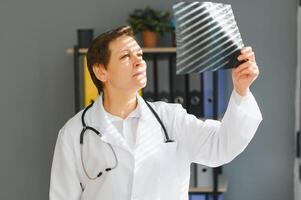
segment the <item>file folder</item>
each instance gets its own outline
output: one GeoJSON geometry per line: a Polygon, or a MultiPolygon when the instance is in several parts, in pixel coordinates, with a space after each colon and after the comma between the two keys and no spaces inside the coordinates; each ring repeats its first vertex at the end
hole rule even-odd
{"type": "MultiPolygon", "coordinates": [[[[186,94],[185,91],[185,75],[178,75],[175,73],[173,73],[172,75],[173,77],[172,79],[173,81],[172,85],[173,83],[174,92],[173,90],[174,97],[173,101],[174,103],[178,103],[182,104],[183,107],[186,108],[187,100],[186,94]]],[[[172,59],[173,65],[174,67],[177,59],[172,59]]]]}
{"type": "Polygon", "coordinates": [[[203,73],[203,88],[202,88],[204,96],[203,104],[204,118],[208,118],[212,119],[213,117],[213,72],[208,71],[203,73]]]}
{"type": "Polygon", "coordinates": [[[190,194],[189,196],[189,200],[207,200],[206,197],[206,195],[204,194],[190,194]]]}
{"type": "Polygon", "coordinates": [[[154,90],[154,75],[153,64],[149,59],[145,59],[145,61],[147,65],[147,84],[145,88],[143,88],[143,96],[146,100],[151,102],[155,101],[154,90]]]}
{"type": "Polygon", "coordinates": [[[203,103],[201,81],[201,77],[199,74],[195,73],[191,73],[189,76],[189,84],[190,88],[189,95],[189,105],[190,103],[189,109],[189,113],[194,115],[199,118],[202,117],[203,109],[203,103]]]}
{"type": "Polygon", "coordinates": [[[196,163],[191,163],[190,170],[190,182],[189,187],[196,187],[197,177],[196,178],[197,174],[196,172],[197,168],[196,163]]]}
{"type": "MultiPolygon", "coordinates": [[[[205,194],[199,193],[201,194],[196,194],[192,193],[194,194],[189,194],[189,200],[213,200],[213,195],[211,194],[205,194]]],[[[219,194],[218,196],[218,200],[222,200],[223,199],[222,194],[219,194]]]]}
{"type": "Polygon", "coordinates": [[[168,66],[168,60],[165,59],[161,59],[157,61],[158,65],[157,72],[158,72],[157,76],[158,86],[158,100],[161,101],[167,102],[171,102],[170,95],[169,79],[170,73],[168,66]]]}
{"type": "MultiPolygon", "coordinates": [[[[218,200],[222,200],[223,199],[222,194],[219,194],[218,196],[218,200]]],[[[209,195],[208,200],[214,200],[213,195],[209,195]]]]}
{"type": "Polygon", "coordinates": [[[91,104],[92,101],[96,101],[95,100],[98,95],[98,91],[92,80],[88,69],[86,56],[84,56],[83,61],[83,70],[84,94],[84,106],[86,107],[91,104]]]}
{"type": "Polygon", "coordinates": [[[205,188],[209,188],[213,187],[213,169],[209,167],[203,165],[197,164],[197,182],[196,186],[199,187],[205,188]]]}
{"type": "Polygon", "coordinates": [[[222,118],[225,112],[227,107],[226,94],[226,88],[228,87],[227,82],[227,73],[228,71],[224,69],[222,69],[218,71],[218,118],[222,118]]]}

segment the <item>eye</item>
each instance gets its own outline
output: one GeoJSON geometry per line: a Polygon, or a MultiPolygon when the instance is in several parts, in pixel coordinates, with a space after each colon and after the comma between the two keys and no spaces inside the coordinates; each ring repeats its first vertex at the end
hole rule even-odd
{"type": "Polygon", "coordinates": [[[139,53],[137,54],[139,57],[143,57],[143,53],[139,53]]]}
{"type": "Polygon", "coordinates": [[[129,56],[129,54],[126,54],[124,55],[119,59],[123,59],[129,56]]]}

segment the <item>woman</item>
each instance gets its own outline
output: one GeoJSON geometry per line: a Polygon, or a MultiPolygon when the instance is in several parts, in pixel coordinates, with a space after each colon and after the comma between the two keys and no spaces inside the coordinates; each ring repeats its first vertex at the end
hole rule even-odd
{"type": "Polygon", "coordinates": [[[76,200],[80,199],[89,200],[101,199],[112,200],[128,199],[147,200],[187,200],[190,174],[190,164],[193,162],[213,167],[219,166],[229,162],[244,150],[254,135],[262,119],[261,113],[249,88],[259,74],[254,53],[250,47],[243,48],[237,60],[248,60],[232,71],[232,76],[234,89],[231,96],[227,110],[221,122],[213,120],[202,121],[187,113],[181,105],[162,102],[149,103],[145,101],[138,95],[138,91],[146,86],[146,64],[142,57],[143,52],[133,37],[131,27],[124,26],[102,34],[95,39],[88,51],[87,57],[90,74],[100,94],[92,106],[78,113],[66,123],[59,133],[55,149],[52,167],[50,190],[50,200],[76,200]]]}

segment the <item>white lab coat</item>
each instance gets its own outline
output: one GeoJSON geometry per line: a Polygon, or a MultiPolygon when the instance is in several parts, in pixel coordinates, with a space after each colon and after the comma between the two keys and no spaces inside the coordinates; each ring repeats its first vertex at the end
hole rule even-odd
{"type": "Polygon", "coordinates": [[[118,160],[118,167],[95,180],[89,180],[84,173],[81,163],[79,138],[82,127],[81,119],[82,111],[69,120],[59,132],[54,154],[51,173],[50,194],[50,200],[161,200],[188,200],[190,165],[193,162],[213,167],[219,166],[229,162],[244,150],[254,135],[262,119],[261,113],[251,92],[238,103],[234,97],[233,91],[225,114],[221,122],[212,120],[201,121],[194,116],[187,113],[181,105],[162,102],[157,102],[151,104],[159,115],[165,126],[169,135],[176,142],[168,143],[163,143],[164,133],[160,125],[141,97],[138,97],[139,111],[141,115],[137,129],[136,146],[134,150],[129,147],[122,136],[107,118],[103,111],[102,98],[98,97],[93,106],[87,111],[85,119],[87,125],[94,127],[103,134],[102,138],[91,132],[85,134],[84,161],[88,172],[91,176],[95,176],[106,168],[114,166],[114,156],[106,143],[110,143],[115,150],[118,160]]]}

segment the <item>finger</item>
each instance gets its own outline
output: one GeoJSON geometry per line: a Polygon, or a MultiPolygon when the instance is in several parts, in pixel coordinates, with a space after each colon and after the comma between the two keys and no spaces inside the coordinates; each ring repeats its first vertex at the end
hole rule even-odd
{"type": "Polygon", "coordinates": [[[241,51],[239,52],[243,53],[252,51],[252,47],[248,46],[241,48],[241,51]]]}
{"type": "Polygon", "coordinates": [[[253,67],[249,67],[245,69],[239,73],[238,72],[238,77],[240,77],[246,75],[253,77],[256,77],[259,73],[259,72],[258,68],[253,67]]]}
{"type": "Polygon", "coordinates": [[[240,55],[239,55],[237,59],[240,61],[245,60],[249,60],[253,62],[255,62],[255,53],[253,51],[249,51],[244,53],[240,55]]]}
{"type": "Polygon", "coordinates": [[[254,81],[257,79],[257,76],[252,76],[248,74],[246,75],[242,75],[238,77],[236,81],[239,82],[244,82],[244,84],[246,84],[250,86],[253,82],[254,81]]]}
{"type": "Polygon", "coordinates": [[[247,61],[245,62],[240,65],[238,65],[240,66],[234,69],[234,73],[238,73],[245,69],[246,68],[252,66],[254,67],[255,65],[256,64],[251,62],[251,61],[247,61]]]}
{"type": "MultiPolygon", "coordinates": [[[[247,54],[253,52],[252,47],[248,46],[247,47],[243,47],[240,51],[240,55],[243,54],[247,54]]],[[[243,59],[242,58],[242,60],[243,60],[243,59]]]]}

